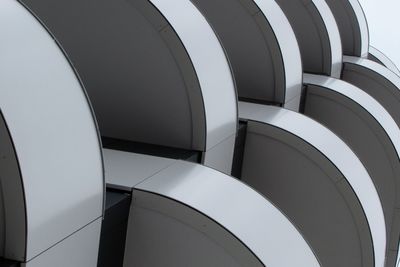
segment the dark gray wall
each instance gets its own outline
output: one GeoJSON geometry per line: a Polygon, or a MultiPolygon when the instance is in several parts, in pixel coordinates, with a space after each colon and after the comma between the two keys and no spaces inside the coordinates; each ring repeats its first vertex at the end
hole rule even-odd
{"type": "Polygon", "coordinates": [[[336,167],[321,153],[305,141],[290,133],[276,127],[256,122],[249,122],[242,171],[242,180],[263,194],[273,203],[282,210],[300,231],[308,242],[324,267],[373,267],[373,246],[366,218],[358,199],[347,181],[336,167]]]}
{"type": "Polygon", "coordinates": [[[93,105],[99,124],[102,136],[139,142],[196,150],[203,150],[205,146],[205,121],[204,108],[199,84],[189,57],[175,32],[159,12],[147,0],[117,0],[113,1],[101,0],[22,0],[43,21],[61,44],[72,61],[82,79],[93,105]]]}
{"type": "Polygon", "coordinates": [[[358,21],[355,13],[351,5],[348,0],[325,0],[330,8],[336,20],[340,33],[342,42],[343,54],[351,56],[361,56],[361,37],[360,28],[356,26],[358,26],[358,21]]]}
{"type": "Polygon", "coordinates": [[[214,29],[221,41],[226,51],[234,73],[239,97],[241,98],[264,102],[268,102],[281,104],[285,103],[285,79],[284,68],[280,49],[273,31],[269,23],[254,1],[250,0],[191,0],[200,10],[205,16],[214,29]]]}
{"type": "Polygon", "coordinates": [[[288,18],[291,25],[296,35],[299,45],[302,57],[304,72],[318,74],[323,74],[330,75],[332,66],[331,57],[331,50],[329,37],[324,27],[324,23],[318,11],[313,4],[312,1],[294,0],[276,0],[288,18]]]}
{"type": "Polygon", "coordinates": [[[24,190],[19,165],[13,143],[5,120],[0,109],[0,258],[4,257],[10,260],[22,261],[26,260],[26,212],[24,190]]]}

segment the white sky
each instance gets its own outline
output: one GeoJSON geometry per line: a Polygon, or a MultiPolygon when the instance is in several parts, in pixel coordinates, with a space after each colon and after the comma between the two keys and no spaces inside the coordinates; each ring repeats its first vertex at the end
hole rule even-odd
{"type": "Polygon", "coordinates": [[[368,21],[370,36],[370,44],[385,53],[396,64],[399,69],[400,65],[400,0],[359,0],[362,5],[368,21]]]}

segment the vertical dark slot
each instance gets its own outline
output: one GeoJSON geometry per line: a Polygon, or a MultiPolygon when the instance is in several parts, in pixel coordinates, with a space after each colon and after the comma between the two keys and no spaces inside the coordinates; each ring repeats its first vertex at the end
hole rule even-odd
{"type": "Polygon", "coordinates": [[[98,267],[122,267],[124,258],[128,220],[131,200],[131,195],[125,192],[116,191],[108,189],[106,193],[106,203],[104,219],[102,223],[98,262],[98,267]]]}
{"type": "Polygon", "coordinates": [[[236,178],[241,179],[242,166],[243,162],[243,158],[245,146],[247,127],[247,123],[245,122],[240,122],[238,131],[235,143],[235,147],[233,160],[232,169],[232,176],[236,178]]]}
{"type": "Polygon", "coordinates": [[[306,98],[307,90],[307,86],[304,86],[303,84],[301,98],[300,102],[299,111],[300,113],[304,114],[305,110],[306,98]]]}

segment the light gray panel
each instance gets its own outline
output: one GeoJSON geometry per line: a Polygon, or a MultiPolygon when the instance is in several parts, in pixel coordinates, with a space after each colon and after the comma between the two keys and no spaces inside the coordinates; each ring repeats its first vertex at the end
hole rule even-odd
{"type": "Polygon", "coordinates": [[[304,262],[304,266],[319,266],[313,254],[302,237],[286,218],[272,205],[260,195],[237,180],[220,172],[195,164],[118,151],[105,150],[107,180],[117,185],[127,186],[133,189],[133,199],[126,243],[126,266],[130,266],[134,263],[139,266],[237,266],[263,266],[258,259],[273,263],[266,266],[274,266],[278,263],[304,262]],[[287,252],[293,254],[291,258],[284,259],[287,252]]]}
{"type": "Polygon", "coordinates": [[[128,191],[131,191],[136,185],[174,163],[175,161],[171,159],[152,156],[121,151],[108,149],[103,149],[104,160],[107,186],[111,188],[128,191]]]}
{"type": "Polygon", "coordinates": [[[99,233],[101,229],[102,219],[101,217],[73,234],[32,260],[26,263],[22,263],[20,267],[51,267],[55,266],[60,267],[96,267],[97,265],[99,243],[100,237],[99,233]]]}
{"type": "Polygon", "coordinates": [[[400,77],[385,67],[377,63],[370,60],[352,57],[345,57],[343,70],[342,79],[358,87],[370,95],[380,103],[390,114],[400,127],[400,77]]]}
{"type": "Polygon", "coordinates": [[[302,57],[304,71],[309,73],[322,74],[336,77],[340,76],[341,67],[342,49],[339,31],[332,13],[324,0],[276,0],[288,18],[292,26],[297,38],[299,44],[302,57]]]}
{"type": "Polygon", "coordinates": [[[214,147],[203,153],[202,163],[206,166],[220,171],[226,174],[230,175],[232,171],[233,157],[235,147],[235,143],[237,135],[235,134],[228,138],[224,141],[214,147]]]}
{"type": "Polygon", "coordinates": [[[367,21],[361,6],[358,0],[325,0],[329,6],[336,20],[340,33],[342,42],[343,52],[344,55],[353,56],[364,57],[368,56],[369,44],[369,33],[368,28],[367,21]]]}
{"type": "MultiPolygon", "coordinates": [[[[294,33],[289,21],[277,3],[273,0],[266,1],[264,0],[254,0],[261,10],[273,29],[280,48],[284,64],[286,87],[285,104],[282,106],[290,109],[293,105],[294,100],[302,95],[302,70],[301,57],[295,33],[294,33]]],[[[292,110],[298,111],[299,107],[297,107],[292,110]]]]}
{"type": "Polygon", "coordinates": [[[230,173],[233,155],[234,143],[227,140],[232,138],[236,133],[238,120],[237,115],[237,97],[235,85],[230,66],[228,63],[225,52],[213,30],[205,18],[195,6],[190,1],[184,0],[172,0],[168,1],[158,0],[149,1],[154,4],[166,18],[174,29],[184,45],[192,62],[200,83],[204,106],[204,111],[206,118],[206,147],[207,153],[204,154],[204,164],[216,168],[226,173],[230,173]],[[218,151],[222,153],[215,157],[218,151]],[[214,155],[207,159],[209,154],[214,155]],[[226,144],[232,145],[227,148],[226,144]]]}
{"type": "Polygon", "coordinates": [[[162,15],[146,0],[113,1],[99,0],[73,0],[69,1],[55,0],[23,0],[27,5],[43,20],[65,49],[82,78],[94,107],[102,135],[114,138],[195,150],[205,150],[205,114],[199,82],[190,59],[176,33],[162,15]]]}
{"type": "MultiPolygon", "coordinates": [[[[151,177],[135,187],[139,190],[145,191],[187,206],[201,215],[200,217],[207,217],[222,227],[224,231],[215,231],[215,225],[209,228],[187,212],[168,212],[168,214],[216,241],[232,256],[246,259],[243,253],[232,253],[245,247],[266,266],[320,266],[311,249],[297,230],[285,216],[273,205],[262,196],[236,179],[219,172],[203,166],[181,161],[151,177]]],[[[169,209],[158,208],[157,203],[148,203],[153,210],[161,211],[169,209]]],[[[241,266],[252,266],[252,262],[242,261],[237,258],[238,263],[248,262],[241,266]]],[[[136,242],[145,242],[145,240],[139,240],[136,242]]],[[[132,238],[128,234],[128,239],[132,238]]]]}
{"type": "Polygon", "coordinates": [[[368,224],[363,209],[349,184],[337,168],[333,165],[331,161],[304,140],[282,129],[270,125],[249,121],[242,173],[242,180],[247,183],[263,194],[282,210],[296,225],[314,250],[322,266],[346,266],[350,267],[361,266],[373,266],[373,246],[368,224]]]}
{"type": "Polygon", "coordinates": [[[207,150],[220,143],[236,133],[237,127],[237,96],[233,76],[224,51],[215,33],[205,18],[195,6],[190,1],[184,0],[171,0],[167,1],[159,0],[150,0],[169,22],[186,49],[197,75],[201,89],[204,105],[204,110],[206,118],[207,142],[206,146],[207,150]]]}
{"type": "Polygon", "coordinates": [[[322,123],[338,135],[353,149],[365,166],[372,178],[379,194],[384,211],[387,231],[387,251],[397,250],[397,246],[400,230],[399,224],[393,222],[398,222],[399,218],[398,207],[399,209],[400,173],[400,168],[397,147],[398,139],[394,136],[399,136],[399,130],[390,115],[375,101],[369,96],[357,88],[345,83],[337,81],[343,85],[335,86],[333,82],[318,85],[311,83],[307,88],[307,92],[305,106],[305,114],[322,123]],[[397,131],[396,135],[393,131],[397,131]]]}
{"type": "MultiPolygon", "coordinates": [[[[23,179],[19,189],[7,191],[14,198],[21,199],[21,189],[24,193],[25,209],[16,203],[8,205],[12,213],[26,212],[26,228],[14,236],[9,236],[11,243],[19,241],[19,235],[26,234],[26,241],[24,255],[28,261],[94,220],[101,217],[103,212],[104,177],[100,143],[95,120],[85,92],[71,65],[54,39],[35,17],[16,0],[1,0],[0,5],[0,34],[2,38],[0,46],[0,108],[11,137],[19,167],[16,167],[12,157],[0,159],[7,167],[1,170],[13,174],[5,177],[3,181],[20,176],[23,179]]],[[[19,254],[11,252],[15,247],[6,245],[10,250],[6,256],[11,259],[19,254]]],[[[22,215],[13,215],[20,219],[22,215]]],[[[18,221],[13,227],[19,226],[18,221]]],[[[6,150],[2,153],[10,152],[6,150]]]]}

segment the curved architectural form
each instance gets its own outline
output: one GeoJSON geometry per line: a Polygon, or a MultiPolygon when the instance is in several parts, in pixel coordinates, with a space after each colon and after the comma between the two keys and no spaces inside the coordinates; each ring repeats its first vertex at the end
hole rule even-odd
{"type": "MultiPolygon", "coordinates": [[[[327,106],[323,106],[317,101],[309,101],[311,87],[317,90],[326,89],[326,83],[324,79],[329,77],[320,77],[317,79],[312,79],[316,86],[308,86],[306,90],[307,94],[305,97],[305,114],[312,116],[330,128],[342,138],[346,140],[350,147],[355,151],[367,168],[378,190],[384,209],[386,221],[388,241],[387,245],[388,255],[393,250],[397,250],[397,242],[395,248],[393,244],[399,237],[399,230],[396,223],[391,220],[397,217],[397,201],[399,193],[397,186],[400,176],[397,170],[398,167],[391,169],[392,173],[391,178],[387,175],[384,166],[388,163],[383,161],[379,168],[373,159],[368,162],[368,158],[375,159],[375,154],[370,150],[362,148],[361,144],[356,144],[363,138],[354,138],[354,141],[349,141],[351,136],[356,134],[359,128],[346,126],[346,123],[340,126],[338,125],[351,117],[336,116],[338,112],[346,112],[333,107],[329,112],[327,106]],[[331,121],[332,125],[322,121],[322,109],[326,108],[325,114],[331,121]],[[382,188],[388,188],[391,192],[391,199],[388,203],[389,195],[382,188]],[[313,106],[320,111],[311,112],[313,106]],[[388,179],[383,181],[382,177],[386,177],[388,179]],[[344,132],[347,127],[349,132],[344,132]],[[321,116],[317,114],[320,112],[321,116]]],[[[328,34],[336,28],[337,33],[339,30],[332,21],[330,15],[326,18],[321,15],[322,27],[318,27],[322,34],[328,34]]],[[[398,165],[398,149],[394,144],[396,141],[396,135],[390,135],[387,144],[391,149],[392,165],[398,165]]],[[[319,13],[330,12],[329,7],[320,3],[321,1],[316,0],[309,4],[304,6],[303,10],[316,9],[319,13]]],[[[307,32],[309,27],[317,27],[308,24],[304,24],[294,28],[297,36],[301,36],[307,32]]],[[[349,87],[347,83],[342,83],[338,80],[333,83],[335,77],[329,80],[328,84],[335,84],[335,86],[344,90],[349,87]]],[[[346,98],[337,98],[335,101],[341,104],[338,106],[352,106],[346,103],[346,98]]],[[[385,145],[381,140],[377,140],[377,144],[380,144],[380,149],[385,149],[385,145]]],[[[380,102],[383,107],[380,107],[385,112],[384,108],[390,112],[387,104],[380,102]]],[[[361,112],[356,116],[363,117],[361,110],[352,109],[354,113],[361,112]]],[[[365,130],[375,132],[378,128],[367,127],[365,130]]],[[[384,258],[380,258],[383,260],[377,262],[378,266],[383,266],[384,262],[384,258]]],[[[320,39],[314,38],[313,43],[320,43],[320,39]]],[[[332,44],[328,46],[332,49],[338,46],[332,44]]],[[[346,74],[346,65],[343,71],[343,78],[346,74]]],[[[391,128],[387,129],[383,125],[384,131],[389,132],[391,128]]],[[[299,14],[293,13],[299,19],[301,19],[299,14]]],[[[331,52],[334,54],[339,53],[338,47],[336,52],[331,52]]],[[[375,120],[380,118],[375,113],[375,120]]],[[[394,120],[388,115],[387,120],[394,120]]],[[[363,146],[370,143],[364,141],[363,146]]],[[[359,102],[358,98],[351,101],[359,102]]],[[[295,20],[288,16],[291,22],[295,20]]],[[[364,98],[371,98],[367,94],[364,98]]],[[[313,16],[305,14],[308,12],[304,11],[304,15],[313,16]]],[[[354,91],[358,88],[351,87],[354,91]]],[[[317,94],[324,94],[322,91],[317,94]]],[[[331,38],[331,43],[335,40],[331,38]]],[[[367,89],[359,86],[363,90],[367,89]]],[[[359,120],[355,116],[354,120],[359,120]]],[[[364,131],[361,135],[366,135],[364,131]]],[[[377,132],[373,135],[378,136],[377,132]]],[[[355,104],[359,106],[364,104],[355,104]]],[[[352,95],[347,98],[351,99],[352,95]]],[[[389,88],[385,88],[386,92],[389,88]]],[[[318,74],[325,74],[321,72],[318,74]]],[[[298,43],[302,46],[301,42],[298,43]]]]}
{"type": "Polygon", "coordinates": [[[110,138],[204,152],[202,161],[207,165],[229,173],[232,162],[232,154],[237,124],[237,109],[235,87],[230,68],[223,49],[213,31],[202,15],[189,1],[184,0],[164,1],[148,0],[128,1],[115,1],[75,0],[71,1],[51,0],[33,1],[23,1],[38,15],[55,35],[65,49],[81,76],[85,84],[99,123],[101,135],[110,138]]]}
{"type": "Polygon", "coordinates": [[[300,48],[303,64],[303,71],[307,73],[322,74],[337,78],[340,78],[342,67],[342,48],[340,34],[335,19],[324,0],[312,1],[303,2],[305,1],[276,0],[287,17],[296,35],[300,48]]]}
{"type": "Polygon", "coordinates": [[[340,32],[344,55],[358,57],[367,58],[385,66],[400,76],[400,72],[394,63],[385,55],[380,51],[370,45],[368,24],[362,8],[358,0],[326,0],[336,20],[340,32]]]}
{"type": "MultiPolygon", "coordinates": [[[[325,125],[339,135],[355,152],[365,165],[373,180],[377,189],[384,208],[388,240],[387,246],[388,258],[392,250],[397,250],[397,241],[400,230],[399,226],[396,222],[400,219],[398,214],[400,183],[399,176],[400,172],[399,159],[400,144],[398,138],[400,131],[390,115],[376,100],[358,88],[348,83],[332,78],[313,75],[305,75],[304,81],[307,86],[307,90],[304,113],[325,125]]],[[[383,266],[382,260],[378,265],[383,266]]]]}
{"type": "Polygon", "coordinates": [[[1,149],[0,164],[0,257],[20,262],[26,267],[47,266],[57,266],[59,262],[68,259],[70,264],[80,267],[96,265],[101,222],[103,213],[103,200],[104,184],[103,165],[97,128],[90,105],[80,82],[69,62],[53,38],[34,16],[24,7],[16,1],[6,0],[0,2],[0,31],[2,38],[0,49],[1,58],[0,65],[0,145],[1,149]]]}
{"type": "MultiPolygon", "coordinates": [[[[321,234],[323,227],[332,229],[340,225],[328,219],[333,213],[325,216],[300,198],[294,198],[289,192],[300,195],[312,195],[317,199],[325,197],[324,205],[328,206],[332,204],[327,210],[337,210],[336,216],[343,218],[348,214],[359,214],[354,210],[349,211],[345,201],[337,203],[332,200],[342,193],[339,189],[327,189],[326,185],[332,182],[329,176],[324,179],[317,180],[315,185],[310,177],[324,176],[319,171],[314,169],[316,161],[324,166],[332,166],[332,155],[315,152],[314,159],[310,156],[303,157],[296,152],[302,150],[298,146],[308,147],[309,150],[317,151],[312,139],[305,141],[296,135],[296,130],[288,128],[287,132],[275,129],[276,133],[272,138],[273,127],[264,122],[258,124],[257,133],[251,138],[248,129],[244,147],[245,153],[243,158],[242,179],[249,183],[267,196],[289,216],[297,225],[301,225],[300,229],[315,250],[323,265],[334,266],[373,266],[375,261],[371,257],[373,250],[370,233],[358,233],[352,218],[343,219],[351,230],[334,235],[337,231],[328,232],[321,234]],[[310,167],[305,169],[297,165],[288,163],[294,158],[310,167]],[[290,181],[296,173],[299,185],[292,187],[290,181]],[[325,241],[334,239],[337,245],[330,247],[331,243],[322,245],[325,241]],[[290,165],[294,172],[281,171],[290,165]],[[259,148],[267,142],[268,146],[264,149],[259,148]],[[252,142],[253,146],[251,152],[248,144],[252,142]],[[273,163],[269,164],[265,162],[267,158],[273,163]],[[354,250],[346,248],[349,243],[354,250]],[[298,214],[298,210],[309,211],[298,214]],[[310,217],[319,222],[313,222],[310,217]],[[274,149],[267,149],[273,145],[274,149]],[[281,135],[287,138],[276,137],[281,135]],[[315,227],[316,223],[321,228],[315,227]],[[268,177],[272,174],[274,178],[268,177]]],[[[252,84],[247,66],[260,72],[264,71],[262,65],[257,63],[256,59],[246,58],[242,52],[244,48],[255,58],[259,55],[265,55],[260,45],[264,43],[264,51],[284,43],[286,47],[291,47],[291,54],[282,49],[276,56],[280,56],[284,68],[290,65],[290,59],[294,62],[301,62],[298,46],[293,32],[287,19],[274,1],[237,1],[199,1],[194,1],[213,26],[226,49],[236,77],[240,80],[238,84],[239,96],[252,95],[273,92],[271,87],[258,87],[256,91],[252,84]],[[270,36],[269,43],[263,41],[264,36],[270,36]],[[291,42],[284,39],[288,35],[291,42]],[[259,43],[259,48],[252,47],[259,43]]],[[[371,230],[374,234],[377,257],[383,262],[385,247],[385,227],[381,226],[371,230]]],[[[302,88],[302,80],[295,78],[302,75],[302,69],[298,67],[290,72],[289,80],[297,82],[296,88],[302,88]]],[[[240,117],[245,120],[249,119],[242,110],[243,106],[250,106],[257,110],[263,110],[264,106],[240,103],[240,117]]],[[[288,123],[297,124],[304,121],[305,126],[309,120],[300,115],[287,119],[288,123]]],[[[244,97],[240,98],[247,101],[283,105],[272,101],[261,101],[255,97],[244,97]]],[[[330,132],[320,125],[316,123],[311,131],[322,132],[330,132]]],[[[331,176],[344,176],[345,186],[351,187],[347,182],[345,175],[337,173],[331,176]]],[[[274,76],[274,72],[269,72],[272,81],[281,75],[274,76]]],[[[341,50],[335,60],[341,64],[341,50]]],[[[274,63],[270,60],[270,69],[274,70],[274,63]]],[[[366,175],[366,183],[371,183],[370,177],[366,175]]],[[[345,154],[351,158],[355,157],[349,148],[350,155],[345,154]]],[[[280,67],[275,69],[275,73],[280,73],[280,67]]],[[[248,122],[247,127],[255,128],[248,122]]],[[[325,40],[330,46],[330,38],[325,40]]],[[[353,202],[358,197],[353,194],[353,202]]],[[[340,41],[338,32],[335,38],[340,41]]],[[[283,92],[287,89],[281,86],[283,92]]],[[[335,18],[331,15],[333,23],[335,18]]],[[[321,37],[318,33],[314,36],[321,37]]],[[[299,110],[298,106],[293,110],[299,110]]],[[[364,218],[364,224],[368,221],[364,218]]],[[[377,226],[371,225],[372,229],[377,226]]],[[[318,20],[323,23],[322,19],[318,20]]]]}
{"type": "MultiPolygon", "coordinates": [[[[376,49],[371,49],[376,56],[369,54],[369,47],[368,26],[363,12],[361,6],[357,0],[327,0],[328,3],[336,19],[340,32],[343,45],[347,47],[347,52],[345,52],[344,63],[342,75],[342,79],[355,85],[365,91],[372,96],[385,107],[400,126],[399,113],[400,108],[398,98],[400,87],[400,77],[397,76],[399,72],[395,65],[386,57],[376,49]],[[352,43],[354,47],[353,50],[349,50],[352,43]],[[374,62],[367,58],[373,58],[374,62]],[[389,66],[386,68],[381,66],[389,66]],[[374,63],[379,63],[380,65],[374,63]]],[[[326,24],[331,23],[328,19],[326,24]]]]}
{"type": "Polygon", "coordinates": [[[386,239],[385,220],[378,195],[369,175],[357,157],[343,141],[330,131],[316,122],[300,114],[276,107],[256,105],[249,103],[239,103],[241,117],[248,120],[247,136],[243,162],[242,179],[263,194],[281,208],[298,227],[315,251],[321,262],[322,266],[374,266],[374,246],[376,259],[384,258],[386,239]]]}
{"type": "Polygon", "coordinates": [[[368,29],[364,14],[357,0],[168,0],[70,0],[21,0],[26,7],[16,1],[4,0],[0,5],[0,55],[0,258],[19,262],[23,267],[62,266],[90,267],[99,266],[175,266],[257,266],[394,267],[400,234],[400,117],[398,113],[400,77],[386,67],[397,70],[379,51],[369,50],[368,29]],[[104,175],[98,130],[88,98],[92,100],[104,144],[129,152],[103,149],[108,199],[104,203],[104,175]],[[118,252],[101,257],[116,241],[103,248],[105,234],[119,233],[118,252]],[[258,190],[261,194],[228,175],[237,165],[242,180],[258,190]],[[58,44],[59,40],[82,78],[82,83],[58,44]],[[109,215],[117,217],[118,232],[110,226],[109,215]],[[110,197],[120,194],[122,201],[109,204],[110,197]],[[322,123],[318,123],[297,112],[301,112],[322,123]],[[111,255],[119,255],[115,265],[111,255]],[[41,22],[55,35],[50,35],[41,22]],[[238,125],[238,104],[241,121],[238,125]],[[41,23],[31,14],[37,14],[41,23]]]}
{"type": "Polygon", "coordinates": [[[231,64],[237,85],[238,95],[241,100],[277,105],[294,110],[298,110],[300,101],[302,88],[301,59],[295,37],[286,18],[277,4],[273,1],[249,0],[245,1],[231,0],[214,1],[210,0],[192,0],[213,26],[225,48],[231,64]],[[242,53],[244,48],[247,53],[242,53]]]}
{"type": "Polygon", "coordinates": [[[372,46],[369,47],[369,52],[368,59],[369,59],[383,65],[399,76],[400,76],[400,71],[393,61],[384,54],[379,50],[372,46]]]}
{"type": "Polygon", "coordinates": [[[329,6],[336,20],[338,28],[340,32],[343,50],[343,54],[349,56],[364,57],[368,57],[370,47],[369,46],[369,32],[367,23],[366,18],[361,6],[357,0],[325,0],[329,6]]]}
{"type": "MultiPolygon", "coordinates": [[[[235,136],[237,117],[235,88],[228,62],[216,36],[207,22],[189,1],[155,1],[85,2],[80,1],[49,3],[33,1],[25,1],[43,20],[56,35],[72,58],[87,85],[100,125],[101,132],[105,137],[193,150],[205,151],[204,163],[222,170],[210,158],[218,160],[230,158],[235,136]],[[219,145],[223,146],[222,154],[213,152],[219,145]],[[93,21],[86,20],[85,15],[90,14],[93,21]],[[95,50],[93,45],[102,43],[95,50]],[[105,21],[105,15],[113,18],[105,21]],[[113,35],[118,28],[118,36],[113,35]],[[58,7],[49,9],[54,4],[58,7]],[[149,123],[153,128],[142,123],[149,123]],[[92,9],[90,3],[97,7],[92,9]],[[87,35],[81,36],[83,30],[87,35]],[[95,31],[99,26],[100,32],[95,31]]],[[[109,187],[132,191],[133,197],[128,229],[125,258],[125,266],[168,266],[288,266],[296,264],[307,266],[320,266],[311,249],[296,228],[271,204],[255,192],[233,178],[202,166],[166,159],[153,160],[143,156],[128,162],[122,155],[132,156],[132,153],[105,150],[107,181],[109,187]],[[148,248],[147,244],[155,237],[159,240],[148,248]],[[123,178],[118,175],[127,168],[123,178]],[[168,244],[172,240],[176,242],[174,247],[168,244]]]]}
{"type": "MultiPolygon", "coordinates": [[[[350,56],[345,56],[342,75],[342,79],[350,83],[355,85],[366,92],[377,100],[390,114],[400,127],[399,106],[399,95],[400,83],[399,72],[396,66],[384,55],[379,51],[369,46],[368,28],[366,20],[360,4],[356,1],[349,0],[345,1],[335,1],[327,0],[328,3],[336,19],[341,35],[343,46],[349,47],[344,53],[350,56]],[[349,49],[352,42],[354,46],[353,50],[349,49]]],[[[387,266],[394,266],[398,252],[398,241],[400,232],[397,225],[398,204],[396,204],[395,217],[392,226],[391,234],[388,247],[387,258],[387,266]]],[[[391,137],[392,141],[398,137],[391,137]]]]}
{"type": "Polygon", "coordinates": [[[169,160],[119,151],[105,150],[105,160],[108,173],[108,185],[119,187],[132,188],[134,200],[131,206],[131,214],[129,222],[124,266],[272,266],[320,266],[311,249],[296,229],[280,211],[263,197],[237,180],[214,170],[198,165],[181,161],[169,160]],[[149,163],[153,170],[143,167],[149,163]]]}
{"type": "Polygon", "coordinates": [[[342,79],[359,87],[372,96],[379,102],[380,102],[396,121],[400,127],[400,76],[396,75],[394,72],[382,65],[371,60],[354,57],[344,57],[344,65],[342,79]]]}

